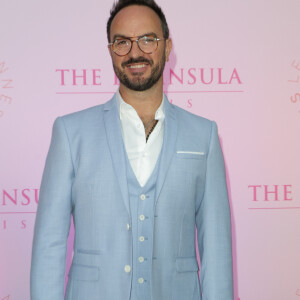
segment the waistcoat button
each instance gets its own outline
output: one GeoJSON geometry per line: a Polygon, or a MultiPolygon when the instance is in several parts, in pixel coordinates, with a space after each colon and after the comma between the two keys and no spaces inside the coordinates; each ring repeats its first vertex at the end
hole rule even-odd
{"type": "Polygon", "coordinates": [[[138,281],[138,283],[142,284],[144,281],[144,279],[143,278],[139,278],[138,281]]]}

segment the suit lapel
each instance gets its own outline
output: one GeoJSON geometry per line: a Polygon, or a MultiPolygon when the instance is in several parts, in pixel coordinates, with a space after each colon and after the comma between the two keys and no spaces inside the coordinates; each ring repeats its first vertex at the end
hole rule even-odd
{"type": "Polygon", "coordinates": [[[156,186],[156,190],[155,203],[156,204],[162,188],[172,159],[175,152],[176,141],[177,137],[177,123],[175,110],[172,104],[171,105],[165,95],[164,104],[165,120],[164,139],[162,149],[158,174],[156,186]]]}
{"type": "Polygon", "coordinates": [[[119,113],[116,101],[117,101],[115,94],[111,101],[107,102],[104,107],[105,114],[104,115],[104,120],[107,139],[112,159],[115,171],[118,181],[123,199],[127,210],[129,215],[130,215],[129,197],[128,192],[127,179],[126,164],[125,153],[125,149],[122,136],[120,124],[119,113]]]}

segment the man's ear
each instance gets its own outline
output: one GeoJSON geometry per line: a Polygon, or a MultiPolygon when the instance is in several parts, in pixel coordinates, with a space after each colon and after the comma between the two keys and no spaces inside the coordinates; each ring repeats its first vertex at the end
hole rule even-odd
{"type": "Polygon", "coordinates": [[[172,49],[172,39],[168,38],[166,41],[165,53],[166,61],[169,61],[169,57],[172,49]]]}

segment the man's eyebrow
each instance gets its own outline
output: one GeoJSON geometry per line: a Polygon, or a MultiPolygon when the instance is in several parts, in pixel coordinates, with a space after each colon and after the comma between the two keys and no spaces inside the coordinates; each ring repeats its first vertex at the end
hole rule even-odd
{"type": "Polygon", "coordinates": [[[150,32],[146,33],[142,34],[144,35],[137,36],[139,37],[148,36],[152,36],[157,37],[157,34],[153,32],[150,32]]]}
{"type": "MultiPolygon", "coordinates": [[[[112,41],[113,39],[113,41],[119,38],[131,38],[133,37],[129,37],[122,34],[115,34],[113,37],[112,41]]],[[[145,36],[152,36],[157,37],[157,34],[153,32],[149,32],[138,36],[136,37],[139,38],[145,36]]]]}
{"type": "Polygon", "coordinates": [[[118,38],[128,38],[128,37],[121,34],[116,34],[114,35],[112,40],[116,40],[118,38]]]}

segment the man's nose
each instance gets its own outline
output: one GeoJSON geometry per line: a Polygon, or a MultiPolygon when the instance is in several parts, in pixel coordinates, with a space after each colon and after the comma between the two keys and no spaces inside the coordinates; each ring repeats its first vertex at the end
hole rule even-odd
{"type": "Polygon", "coordinates": [[[138,57],[144,54],[144,52],[139,48],[138,44],[139,43],[135,40],[132,41],[132,46],[131,50],[129,54],[133,57],[138,57]]]}

